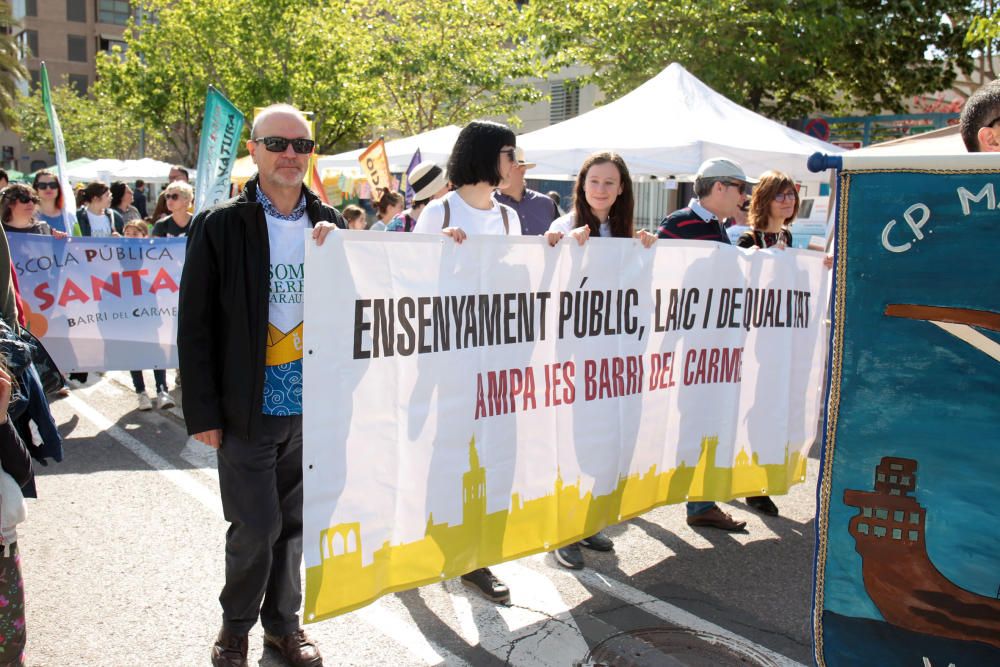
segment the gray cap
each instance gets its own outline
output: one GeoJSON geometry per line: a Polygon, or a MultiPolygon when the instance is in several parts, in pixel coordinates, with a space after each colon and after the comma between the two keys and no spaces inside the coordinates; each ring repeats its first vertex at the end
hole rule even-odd
{"type": "Polygon", "coordinates": [[[723,158],[714,158],[703,162],[698,171],[697,175],[697,179],[731,179],[747,183],[754,184],[759,183],[758,179],[748,178],[741,167],[733,161],[723,158]]]}

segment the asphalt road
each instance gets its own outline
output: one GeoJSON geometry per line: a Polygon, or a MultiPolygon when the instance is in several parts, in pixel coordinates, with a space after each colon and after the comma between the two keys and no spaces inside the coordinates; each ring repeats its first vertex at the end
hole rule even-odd
{"type": "MultiPolygon", "coordinates": [[[[512,588],[512,606],[496,608],[452,581],[389,596],[357,612],[307,626],[330,665],[569,665],[585,660],[592,649],[630,654],[635,665],[811,664],[810,611],[818,453],[813,449],[806,482],[777,499],[781,517],[763,518],[736,501],[726,509],[749,524],[745,535],[688,528],[682,506],[664,507],[606,531],[617,543],[610,554],[586,553],[588,568],[576,574],[558,567],[550,555],[539,555],[493,568],[512,588]],[[650,643],[670,642],[673,657],[650,653],[650,643]],[[706,653],[724,649],[733,656],[729,661],[706,653]]],[[[18,528],[27,595],[28,664],[50,666],[206,665],[221,616],[217,598],[222,582],[225,526],[218,497],[214,452],[186,437],[179,410],[138,412],[127,373],[108,373],[100,381],[52,404],[65,443],[65,462],[37,468],[39,500],[29,501],[28,520],[18,528]]],[[[262,650],[259,625],[250,635],[250,665],[281,665],[280,659],[262,650]]]]}

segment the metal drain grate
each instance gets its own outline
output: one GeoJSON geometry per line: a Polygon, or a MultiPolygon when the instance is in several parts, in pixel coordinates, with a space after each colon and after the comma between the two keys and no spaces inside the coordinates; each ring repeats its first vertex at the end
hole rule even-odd
{"type": "Polygon", "coordinates": [[[728,638],[710,633],[684,629],[655,627],[623,632],[607,638],[592,648],[585,659],[575,663],[575,667],[771,667],[776,663],[737,644],[728,638]]]}

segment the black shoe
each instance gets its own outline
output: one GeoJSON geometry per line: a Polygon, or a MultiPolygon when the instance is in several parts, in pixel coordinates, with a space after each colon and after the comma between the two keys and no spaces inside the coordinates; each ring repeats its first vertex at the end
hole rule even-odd
{"type": "Polygon", "coordinates": [[[613,541],[601,532],[598,532],[593,535],[580,541],[578,544],[589,549],[602,552],[608,552],[614,550],[614,545],[613,541]]]}
{"type": "Polygon", "coordinates": [[[481,568],[461,576],[463,584],[478,591],[486,598],[498,604],[507,604],[510,600],[510,593],[508,587],[502,582],[487,568],[481,568]]]}
{"type": "Polygon", "coordinates": [[[578,570],[583,569],[584,565],[584,558],[580,546],[580,542],[567,545],[552,552],[557,562],[562,566],[569,569],[578,570]]]}
{"type": "Polygon", "coordinates": [[[762,514],[769,516],[778,516],[779,512],[778,508],[768,496],[757,496],[753,497],[747,497],[746,500],[747,505],[762,514]]]}

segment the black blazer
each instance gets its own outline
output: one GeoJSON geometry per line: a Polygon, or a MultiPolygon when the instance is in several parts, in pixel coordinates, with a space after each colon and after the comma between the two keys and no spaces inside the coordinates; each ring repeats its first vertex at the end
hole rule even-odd
{"type": "MultiPolygon", "coordinates": [[[[240,195],[198,214],[189,225],[186,256],[180,285],[177,340],[181,375],[184,380],[182,403],[188,433],[193,434],[215,429],[231,432],[248,441],[259,433],[262,412],[269,305],[269,244],[263,207],[256,201],[257,177],[253,177],[240,195]]],[[[310,225],[324,220],[344,229],[345,223],[339,211],[325,204],[303,185],[310,225]]]]}

